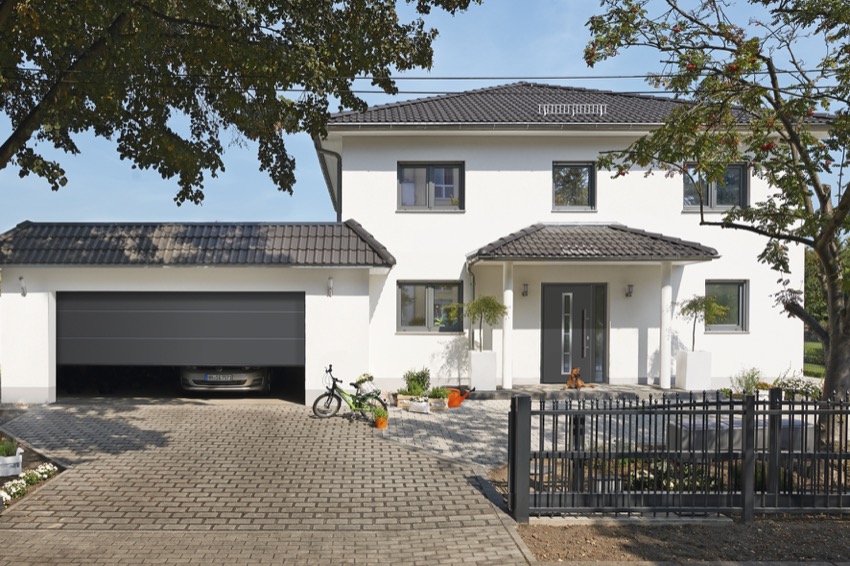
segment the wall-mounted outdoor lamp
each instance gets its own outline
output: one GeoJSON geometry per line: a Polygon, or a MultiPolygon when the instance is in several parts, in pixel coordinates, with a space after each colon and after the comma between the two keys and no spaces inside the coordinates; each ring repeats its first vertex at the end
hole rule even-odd
{"type": "Polygon", "coordinates": [[[328,298],[333,296],[334,286],[334,282],[333,277],[328,277],[327,284],[327,294],[328,298]]]}
{"type": "Polygon", "coordinates": [[[628,284],[626,288],[626,291],[625,296],[628,298],[632,297],[634,289],[634,285],[632,284],[628,284]]]}
{"type": "Polygon", "coordinates": [[[26,297],[27,293],[27,290],[25,281],[23,276],[19,276],[20,292],[22,297],[26,297]]]}
{"type": "Polygon", "coordinates": [[[528,296],[528,284],[526,283],[525,282],[522,286],[522,290],[521,293],[523,297],[528,296]]]}

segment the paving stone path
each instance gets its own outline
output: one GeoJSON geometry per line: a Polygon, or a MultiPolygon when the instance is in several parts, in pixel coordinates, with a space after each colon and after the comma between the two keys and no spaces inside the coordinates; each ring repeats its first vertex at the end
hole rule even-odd
{"type": "Polygon", "coordinates": [[[0,538],[5,542],[0,564],[272,563],[310,564],[381,563],[428,564],[527,564],[531,559],[511,520],[491,503],[484,471],[504,461],[504,440],[493,433],[494,422],[507,421],[507,401],[484,402],[477,409],[467,403],[450,415],[432,415],[427,420],[393,408],[386,438],[364,423],[341,418],[315,419],[307,407],[285,403],[213,403],[190,400],[110,400],[101,404],[92,401],[32,408],[2,428],[51,457],[69,463],[70,469],[0,514],[0,538]]]}

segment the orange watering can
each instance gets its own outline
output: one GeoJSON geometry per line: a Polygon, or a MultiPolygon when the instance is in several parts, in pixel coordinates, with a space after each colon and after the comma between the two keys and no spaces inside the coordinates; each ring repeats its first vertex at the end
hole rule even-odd
{"type": "Polygon", "coordinates": [[[475,388],[473,388],[463,393],[458,389],[448,388],[449,393],[448,402],[448,407],[453,408],[459,407],[462,403],[475,388]]]}

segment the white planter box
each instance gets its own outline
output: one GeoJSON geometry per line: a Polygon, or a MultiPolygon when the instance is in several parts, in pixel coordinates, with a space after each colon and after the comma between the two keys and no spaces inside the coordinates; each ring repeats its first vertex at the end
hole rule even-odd
{"type": "Polygon", "coordinates": [[[0,477],[5,476],[16,476],[20,474],[22,470],[22,459],[23,449],[18,447],[16,456],[0,457],[0,477]]]}
{"type": "Polygon", "coordinates": [[[430,413],[430,406],[428,401],[409,401],[408,412],[423,413],[425,414],[430,413]]]}
{"type": "Polygon", "coordinates": [[[480,391],[495,391],[497,388],[497,371],[496,373],[497,361],[496,352],[492,351],[469,351],[469,364],[471,385],[480,391]]]}
{"type": "Polygon", "coordinates": [[[693,390],[706,390],[711,389],[711,353],[704,351],[678,351],[676,359],[676,387],[680,389],[693,390]]]}

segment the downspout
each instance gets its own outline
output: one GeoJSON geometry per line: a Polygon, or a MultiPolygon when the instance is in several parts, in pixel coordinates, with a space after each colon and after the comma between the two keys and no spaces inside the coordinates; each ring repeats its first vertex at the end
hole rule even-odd
{"type": "MultiPolygon", "coordinates": [[[[337,152],[321,147],[318,139],[314,139],[314,145],[317,152],[323,154],[328,155],[335,158],[337,163],[336,172],[336,189],[337,187],[335,202],[334,203],[337,215],[336,221],[341,223],[342,213],[342,187],[342,156],[337,152]]],[[[322,168],[326,178],[326,182],[330,181],[326,165],[324,160],[322,160],[322,168]]]]}
{"type": "MultiPolygon", "coordinates": [[[[471,269],[471,268],[475,261],[473,260],[472,262],[468,261],[465,263],[467,273],[469,274],[471,282],[472,296],[470,300],[474,300],[476,293],[476,279],[474,274],[471,269]]],[[[469,350],[475,350],[474,337],[474,333],[471,327],[469,334],[469,350]]]]}

